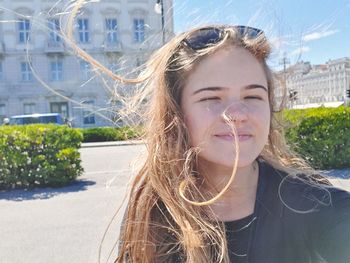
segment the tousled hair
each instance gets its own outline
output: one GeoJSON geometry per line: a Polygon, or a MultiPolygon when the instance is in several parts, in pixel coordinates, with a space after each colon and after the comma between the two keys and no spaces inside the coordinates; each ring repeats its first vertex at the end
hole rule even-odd
{"type": "MultiPolygon", "coordinates": [[[[270,53],[270,45],[264,35],[259,36],[254,39],[243,37],[232,27],[221,26],[225,31],[225,36],[223,40],[216,44],[200,50],[194,50],[185,45],[183,40],[195,32],[198,28],[178,35],[153,54],[138,77],[134,79],[127,79],[112,73],[75,45],[78,54],[100,70],[123,84],[137,84],[132,99],[130,97],[127,105],[125,115],[139,113],[138,117],[142,118],[145,132],[143,136],[148,153],[145,162],[133,180],[130,191],[128,207],[124,219],[120,239],[119,254],[115,262],[189,262],[193,263],[216,262],[229,262],[224,224],[214,219],[212,212],[207,206],[200,206],[187,201],[184,196],[199,203],[206,201],[203,195],[198,189],[198,172],[197,165],[198,149],[191,146],[188,132],[181,109],[181,94],[189,75],[203,59],[222,49],[239,47],[248,50],[259,62],[263,68],[267,78],[271,118],[268,142],[258,158],[262,159],[278,169],[285,170],[292,174],[302,170],[306,171],[311,169],[306,162],[291,151],[287,146],[284,139],[282,126],[279,119],[280,115],[279,108],[275,100],[275,90],[273,74],[267,65],[266,61],[270,53]],[[181,185],[186,182],[186,188],[180,191],[181,185]]],[[[75,16],[83,2],[78,0],[77,7],[71,17],[75,16]]]]}
{"type": "Polygon", "coordinates": [[[122,233],[118,262],[126,258],[133,262],[176,262],[180,261],[187,262],[229,262],[223,223],[214,220],[210,210],[186,202],[179,191],[182,182],[187,182],[186,194],[191,200],[204,201],[196,183],[198,172],[196,165],[198,151],[190,146],[188,133],[180,107],[182,90],[188,77],[201,60],[224,48],[241,47],[249,51],[262,65],[267,78],[271,116],[270,131],[267,144],[263,150],[260,157],[277,168],[284,169],[298,168],[303,169],[308,168],[307,164],[288,150],[283,138],[282,128],[276,118],[273,76],[266,63],[271,47],[264,36],[253,39],[243,38],[232,28],[228,27],[226,37],[222,42],[202,50],[196,51],[183,45],[183,39],[198,29],[179,35],[173,39],[151,57],[141,78],[148,77],[143,92],[147,92],[148,102],[142,105],[148,109],[145,115],[145,139],[148,152],[147,158],[142,168],[136,177],[132,186],[127,213],[125,219],[122,233]]]}

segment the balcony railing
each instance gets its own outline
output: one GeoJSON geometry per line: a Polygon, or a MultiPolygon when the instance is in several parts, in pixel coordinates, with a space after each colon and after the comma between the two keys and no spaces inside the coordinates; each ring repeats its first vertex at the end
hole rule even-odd
{"type": "Polygon", "coordinates": [[[48,41],[46,46],[45,48],[45,52],[49,54],[52,53],[64,53],[65,51],[65,47],[63,43],[62,42],[48,41]]]}
{"type": "Polygon", "coordinates": [[[121,53],[122,51],[122,46],[121,42],[118,41],[114,42],[105,41],[103,45],[102,44],[102,48],[103,52],[110,53],[121,53]]]}
{"type": "Polygon", "coordinates": [[[3,56],[5,53],[5,46],[3,42],[1,40],[0,43],[0,56],[3,56]]]}

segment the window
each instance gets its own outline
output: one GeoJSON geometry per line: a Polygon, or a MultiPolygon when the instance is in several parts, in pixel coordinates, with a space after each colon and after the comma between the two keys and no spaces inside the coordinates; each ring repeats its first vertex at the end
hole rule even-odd
{"type": "Polygon", "coordinates": [[[2,61],[0,61],[0,81],[3,80],[3,70],[2,61]]]}
{"type": "Polygon", "coordinates": [[[6,105],[4,104],[0,104],[0,124],[1,124],[6,116],[6,105]]]}
{"type": "Polygon", "coordinates": [[[116,74],[120,69],[120,68],[116,62],[111,62],[113,63],[110,63],[108,67],[110,71],[111,71],[116,74]]]}
{"type": "Polygon", "coordinates": [[[91,77],[92,76],[91,71],[91,67],[90,63],[89,63],[85,61],[80,61],[80,65],[81,79],[84,80],[89,80],[91,77]]]}
{"type": "Polygon", "coordinates": [[[31,22],[27,19],[20,19],[18,23],[19,35],[19,43],[27,43],[25,42],[29,41],[30,23],[31,22]]]}
{"type": "Polygon", "coordinates": [[[32,74],[30,66],[31,65],[27,62],[21,62],[21,80],[27,82],[32,81],[32,74]]]}
{"type": "Polygon", "coordinates": [[[57,58],[58,59],[52,60],[50,64],[51,74],[51,80],[54,81],[62,81],[63,79],[63,64],[62,60],[57,58]]]}
{"type": "Polygon", "coordinates": [[[115,19],[107,19],[105,20],[106,24],[107,39],[107,43],[116,43],[117,41],[117,20],[115,19]]]}
{"type": "Polygon", "coordinates": [[[35,105],[36,107],[35,103],[25,103],[23,104],[24,110],[24,114],[31,114],[35,113],[36,109],[35,111],[35,105]]]}
{"type": "Polygon", "coordinates": [[[86,101],[82,103],[86,105],[87,106],[83,106],[83,123],[86,124],[95,124],[95,114],[93,113],[93,109],[94,101],[90,100],[92,101],[86,101]]]}
{"type": "Polygon", "coordinates": [[[140,43],[144,42],[145,36],[145,28],[144,19],[134,19],[134,41],[138,43],[140,43]]]}
{"type": "Polygon", "coordinates": [[[0,104],[0,116],[5,116],[6,114],[5,113],[6,109],[6,105],[4,104],[0,104]]]}
{"type": "Polygon", "coordinates": [[[60,33],[60,24],[59,19],[50,19],[48,23],[49,29],[49,39],[51,43],[57,43],[61,40],[59,35],[60,33]]]}
{"type": "Polygon", "coordinates": [[[51,113],[57,113],[61,114],[64,119],[68,119],[69,114],[68,109],[68,103],[66,102],[52,102],[51,104],[50,102],[50,107],[51,113]]]}
{"type": "Polygon", "coordinates": [[[78,19],[78,29],[79,39],[80,43],[88,43],[90,41],[89,36],[89,26],[88,19],[78,19]]]}

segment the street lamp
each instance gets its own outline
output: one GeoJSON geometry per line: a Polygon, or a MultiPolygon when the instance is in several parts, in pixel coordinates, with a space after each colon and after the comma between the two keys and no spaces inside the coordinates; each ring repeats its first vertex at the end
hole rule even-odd
{"type": "MultiPolygon", "coordinates": [[[[283,84],[282,82],[283,94],[282,105],[284,105],[286,103],[285,100],[287,96],[287,75],[286,77],[287,71],[287,64],[290,64],[290,60],[287,57],[287,52],[284,52],[283,54],[283,58],[279,60],[279,65],[283,65],[283,84]]],[[[293,103],[292,106],[293,108],[293,103]]]]}
{"type": "Polygon", "coordinates": [[[156,5],[155,3],[154,9],[156,13],[161,15],[161,20],[162,36],[162,44],[165,44],[165,29],[164,12],[164,5],[163,0],[157,0],[156,5]]]}
{"type": "Polygon", "coordinates": [[[295,103],[298,99],[298,92],[296,90],[292,89],[289,91],[289,99],[291,104],[291,108],[293,108],[294,104],[294,101],[295,103]]]}

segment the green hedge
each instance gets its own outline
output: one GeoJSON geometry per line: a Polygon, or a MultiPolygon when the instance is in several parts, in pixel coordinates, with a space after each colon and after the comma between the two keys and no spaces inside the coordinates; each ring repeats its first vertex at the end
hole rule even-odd
{"type": "Polygon", "coordinates": [[[286,110],[284,113],[285,120],[287,121],[288,127],[286,130],[286,136],[287,140],[294,150],[306,158],[314,167],[319,169],[340,168],[346,168],[350,167],[350,108],[342,106],[337,108],[322,108],[299,110],[286,110]]]}
{"type": "Polygon", "coordinates": [[[80,129],[83,135],[83,141],[86,142],[94,142],[115,141],[126,140],[130,139],[134,139],[139,137],[141,133],[141,128],[139,127],[130,127],[124,126],[126,127],[104,127],[88,128],[80,129]]]}
{"type": "Polygon", "coordinates": [[[35,125],[13,126],[4,126],[0,127],[0,189],[19,188],[29,188],[41,186],[49,186],[56,187],[65,185],[71,182],[82,174],[83,170],[78,149],[81,145],[82,135],[78,130],[69,128],[65,126],[33,124],[35,125]]]}

